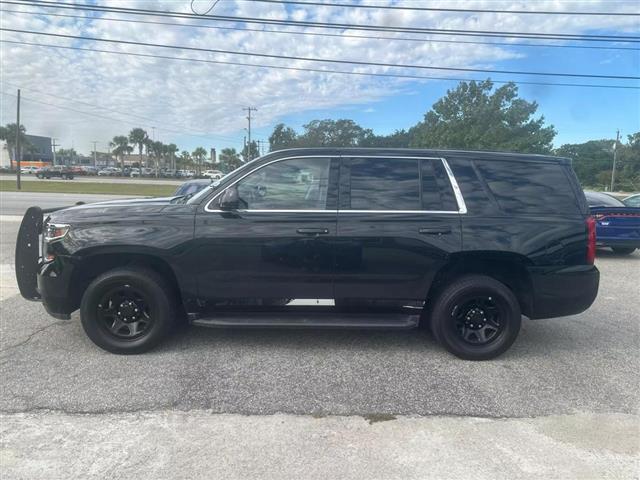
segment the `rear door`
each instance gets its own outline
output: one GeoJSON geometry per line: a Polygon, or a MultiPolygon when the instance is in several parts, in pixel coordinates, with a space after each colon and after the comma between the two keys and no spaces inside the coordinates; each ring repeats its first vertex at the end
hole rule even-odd
{"type": "Polygon", "coordinates": [[[346,304],[353,300],[412,300],[423,301],[438,269],[444,265],[451,253],[462,250],[460,213],[465,211],[464,202],[445,160],[437,158],[393,157],[350,157],[341,159],[340,190],[336,245],[335,299],[346,304]]]}

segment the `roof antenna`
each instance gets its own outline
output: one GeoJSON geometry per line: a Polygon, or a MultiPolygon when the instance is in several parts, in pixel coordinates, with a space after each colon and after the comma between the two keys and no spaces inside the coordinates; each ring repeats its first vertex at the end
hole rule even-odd
{"type": "Polygon", "coordinates": [[[211,6],[205,12],[201,13],[197,12],[194,7],[195,0],[191,0],[190,7],[193,13],[199,15],[206,15],[210,13],[215,7],[219,2],[221,0],[215,0],[211,6]]]}

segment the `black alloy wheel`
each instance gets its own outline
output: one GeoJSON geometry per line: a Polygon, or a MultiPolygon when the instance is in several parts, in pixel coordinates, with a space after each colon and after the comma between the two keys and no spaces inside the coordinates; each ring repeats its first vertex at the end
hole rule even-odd
{"type": "Polygon", "coordinates": [[[167,335],[174,325],[177,300],[177,295],[164,278],[155,271],[142,267],[132,266],[111,270],[101,275],[92,281],[83,295],[80,309],[82,326],[89,337],[96,345],[112,353],[125,354],[143,353],[153,348],[167,335]]]}
{"type": "Polygon", "coordinates": [[[116,338],[125,339],[134,339],[144,335],[151,327],[153,323],[152,313],[144,294],[127,283],[113,288],[105,293],[98,304],[97,313],[99,324],[116,338]]]}
{"type": "Polygon", "coordinates": [[[493,278],[482,275],[466,275],[453,280],[438,293],[432,301],[428,302],[428,312],[431,330],[434,336],[450,353],[467,360],[486,360],[494,358],[505,352],[515,341],[521,325],[521,312],[519,303],[513,292],[504,284],[493,278]]]}
{"type": "Polygon", "coordinates": [[[492,296],[477,296],[461,302],[453,307],[451,315],[455,320],[455,325],[456,329],[463,340],[471,345],[485,345],[495,340],[504,329],[500,319],[501,315],[500,309],[494,300],[492,296]]]}

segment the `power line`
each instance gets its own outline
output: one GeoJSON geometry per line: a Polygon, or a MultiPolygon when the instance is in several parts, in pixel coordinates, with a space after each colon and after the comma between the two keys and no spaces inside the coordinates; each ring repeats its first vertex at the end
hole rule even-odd
{"type": "Polygon", "coordinates": [[[64,14],[57,13],[3,9],[2,12],[35,15],[43,15],[52,17],[73,18],[94,21],[107,21],[140,24],[162,25],[179,27],[212,29],[221,30],[250,32],[284,34],[295,35],[327,37],[403,41],[428,43],[466,44],[515,47],[544,48],[567,48],[582,49],[625,50],[638,51],[640,48],[615,46],[585,45],[539,43],[492,42],[460,40],[447,40],[428,38],[355,35],[344,33],[330,33],[284,30],[275,30],[254,28],[226,27],[217,25],[191,24],[145,20],[104,17],[89,17],[80,15],[64,14]]]}
{"type": "MultiPolygon", "coordinates": [[[[5,43],[59,49],[63,49],[139,57],[212,64],[218,64],[271,69],[277,69],[318,73],[329,74],[336,74],[417,80],[467,81],[484,81],[484,79],[453,77],[427,76],[404,74],[394,74],[367,72],[360,72],[298,67],[292,67],[276,65],[269,65],[218,60],[200,59],[188,57],[178,57],[172,56],[107,50],[79,47],[16,41],[0,39],[0,43],[5,43]]],[[[549,82],[527,81],[511,80],[513,81],[492,80],[493,83],[502,84],[513,83],[523,85],[548,86],[573,87],[619,89],[631,89],[636,90],[640,88],[636,86],[595,84],[559,83],[549,82]]]]}
{"type": "Polygon", "coordinates": [[[400,5],[379,5],[363,4],[310,1],[282,0],[250,0],[254,2],[291,5],[334,7],[341,7],[361,9],[390,10],[413,11],[444,12],[471,13],[528,14],[553,15],[570,15],[603,16],[638,16],[640,13],[632,12],[595,12],[573,11],[555,11],[515,10],[479,9],[446,8],[426,7],[420,7],[400,5]]]}
{"type": "Polygon", "coordinates": [[[64,4],[42,0],[31,0],[26,3],[22,0],[1,0],[0,3],[54,8],[129,14],[134,15],[147,15],[178,18],[205,19],[219,21],[265,24],[320,28],[361,30],[402,33],[422,33],[436,35],[472,36],[516,38],[594,41],[603,42],[621,41],[625,42],[640,43],[640,37],[631,36],[572,34],[558,33],[552,34],[528,32],[482,31],[468,30],[389,26],[302,21],[229,16],[213,15],[200,15],[171,11],[162,11],[121,7],[70,4],[64,4]]]}
{"type": "MultiPolygon", "coordinates": [[[[94,117],[117,122],[135,126],[136,124],[128,121],[107,116],[88,112],[70,107],[29,98],[22,97],[22,100],[27,102],[36,103],[52,107],[72,111],[81,114],[94,117]]],[[[169,132],[176,133],[188,136],[202,138],[207,138],[214,137],[214,135],[206,136],[208,135],[198,135],[190,134],[180,131],[159,127],[159,129],[169,132]]],[[[17,96],[7,92],[0,92],[1,94],[15,97],[17,96]]]]}
{"type": "Polygon", "coordinates": [[[181,46],[122,40],[108,39],[93,37],[71,35],[15,29],[0,28],[0,31],[4,31],[71,39],[130,45],[178,50],[185,50],[212,53],[217,53],[246,56],[252,56],[264,58],[275,58],[279,59],[354,65],[365,66],[372,66],[429,70],[487,73],[500,74],[541,76],[582,78],[616,79],[625,80],[639,80],[640,76],[614,75],[586,74],[549,72],[541,72],[468,68],[464,67],[447,67],[426,65],[394,64],[383,62],[374,62],[351,60],[332,59],[270,54],[254,52],[241,52],[229,50],[203,48],[199,47],[181,46]]]}

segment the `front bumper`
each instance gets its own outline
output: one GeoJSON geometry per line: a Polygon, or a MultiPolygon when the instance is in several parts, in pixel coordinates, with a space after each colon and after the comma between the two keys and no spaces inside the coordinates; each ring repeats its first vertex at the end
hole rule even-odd
{"type": "Polygon", "coordinates": [[[588,265],[561,268],[557,270],[533,267],[529,269],[533,287],[531,311],[529,317],[533,319],[551,318],[556,317],[578,314],[588,309],[592,304],[597,296],[599,285],[599,270],[594,266],[588,265]]]}
{"type": "Polygon", "coordinates": [[[61,257],[49,263],[43,263],[40,250],[43,225],[43,215],[59,209],[52,209],[44,210],[37,207],[30,207],[24,215],[17,237],[15,254],[16,278],[21,295],[26,299],[32,301],[41,301],[49,314],[60,319],[68,319],[71,313],[78,307],[73,306],[75,302],[69,291],[70,277],[72,269],[67,260],[61,257]]]}

